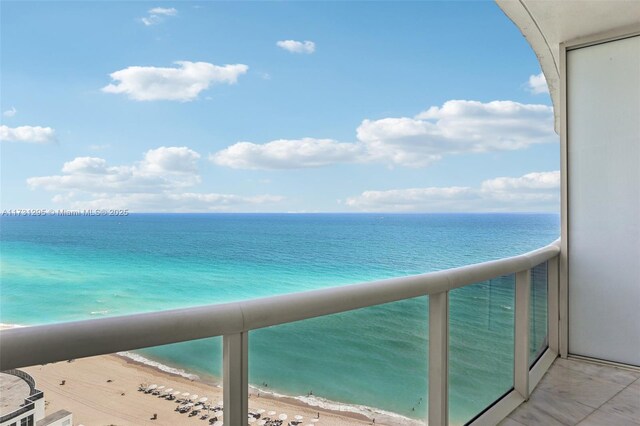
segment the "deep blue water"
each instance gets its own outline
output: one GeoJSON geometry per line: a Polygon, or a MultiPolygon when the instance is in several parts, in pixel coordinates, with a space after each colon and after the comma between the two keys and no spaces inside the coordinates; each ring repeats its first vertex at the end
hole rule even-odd
{"type": "MultiPolygon", "coordinates": [[[[519,254],[553,242],[559,235],[559,215],[547,214],[135,214],[125,217],[1,217],[0,319],[1,323],[38,324],[231,301],[427,272],[519,254]]],[[[420,419],[426,413],[427,343],[427,298],[419,298],[257,331],[250,334],[250,383],[287,395],[304,395],[313,390],[314,396],[350,404],[362,404],[420,419]]],[[[463,423],[509,388],[512,378],[513,318],[513,277],[504,277],[451,292],[451,420],[463,423]]],[[[140,351],[147,357],[194,372],[219,376],[221,367],[220,338],[140,351]]],[[[539,341],[544,324],[536,320],[539,341]]],[[[541,298],[534,312],[546,309],[541,298]]]]}

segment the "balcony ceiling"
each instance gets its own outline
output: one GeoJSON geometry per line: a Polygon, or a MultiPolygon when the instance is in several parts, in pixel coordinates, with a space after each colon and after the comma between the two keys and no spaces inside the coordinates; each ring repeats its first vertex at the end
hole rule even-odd
{"type": "Polygon", "coordinates": [[[635,26],[636,31],[640,26],[640,0],[634,0],[622,1],[616,0],[496,0],[497,4],[504,12],[519,28],[532,47],[538,58],[550,89],[551,96],[556,112],[556,131],[558,131],[559,91],[559,47],[560,43],[628,27],[630,30],[635,26]]]}

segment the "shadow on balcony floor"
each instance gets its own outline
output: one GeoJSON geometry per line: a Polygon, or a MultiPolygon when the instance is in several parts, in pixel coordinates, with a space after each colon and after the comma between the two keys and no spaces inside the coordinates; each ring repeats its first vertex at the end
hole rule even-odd
{"type": "Polygon", "coordinates": [[[633,371],[576,360],[557,359],[538,385],[528,401],[512,412],[500,425],[505,426],[561,426],[565,425],[596,426],[612,425],[621,426],[640,426],[640,372],[633,371]]]}

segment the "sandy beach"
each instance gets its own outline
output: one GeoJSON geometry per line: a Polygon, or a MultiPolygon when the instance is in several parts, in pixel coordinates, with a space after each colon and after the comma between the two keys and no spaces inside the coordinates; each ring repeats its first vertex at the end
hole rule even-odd
{"type": "MultiPolygon", "coordinates": [[[[35,378],[38,388],[45,392],[46,413],[50,414],[60,409],[66,409],[73,413],[75,425],[208,425],[209,421],[176,412],[177,403],[138,391],[138,387],[141,383],[156,384],[208,398],[214,404],[222,399],[222,388],[162,371],[117,355],[106,355],[27,368],[23,369],[35,378]],[[152,420],[153,414],[157,414],[157,420],[152,420]]],[[[313,424],[322,425],[348,425],[371,424],[370,420],[359,414],[339,413],[308,406],[290,398],[278,398],[253,394],[249,400],[250,410],[265,410],[265,414],[274,410],[278,414],[287,413],[288,421],[299,415],[303,417],[301,425],[313,424]],[[312,424],[311,419],[317,418],[319,413],[320,420],[312,424]]],[[[376,424],[389,424],[381,419],[377,419],[376,424]]]]}

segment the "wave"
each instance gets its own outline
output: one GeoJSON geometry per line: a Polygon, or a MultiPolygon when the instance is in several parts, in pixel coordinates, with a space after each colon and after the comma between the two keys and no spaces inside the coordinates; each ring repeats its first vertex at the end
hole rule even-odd
{"type": "Polygon", "coordinates": [[[101,310],[97,311],[92,311],[91,310],[90,315],[105,315],[109,313],[111,311],[107,310],[101,310]]]}
{"type": "Polygon", "coordinates": [[[4,323],[0,323],[0,329],[5,329],[18,328],[25,327],[25,325],[18,324],[4,323]]]}
{"type": "Polygon", "coordinates": [[[117,355],[154,368],[162,371],[168,373],[180,376],[186,378],[190,380],[199,380],[200,378],[198,375],[190,373],[182,369],[174,368],[158,362],[154,361],[136,353],[130,352],[124,351],[126,352],[118,352],[117,355]]]}
{"type": "Polygon", "coordinates": [[[380,423],[385,423],[390,422],[395,425],[412,426],[424,425],[426,423],[403,416],[399,414],[363,405],[342,403],[313,395],[295,396],[286,395],[271,391],[266,391],[263,389],[249,385],[253,392],[260,392],[261,395],[267,395],[273,398],[283,398],[294,399],[310,407],[317,407],[321,409],[344,413],[349,413],[362,415],[372,420],[375,419],[380,423]]]}

